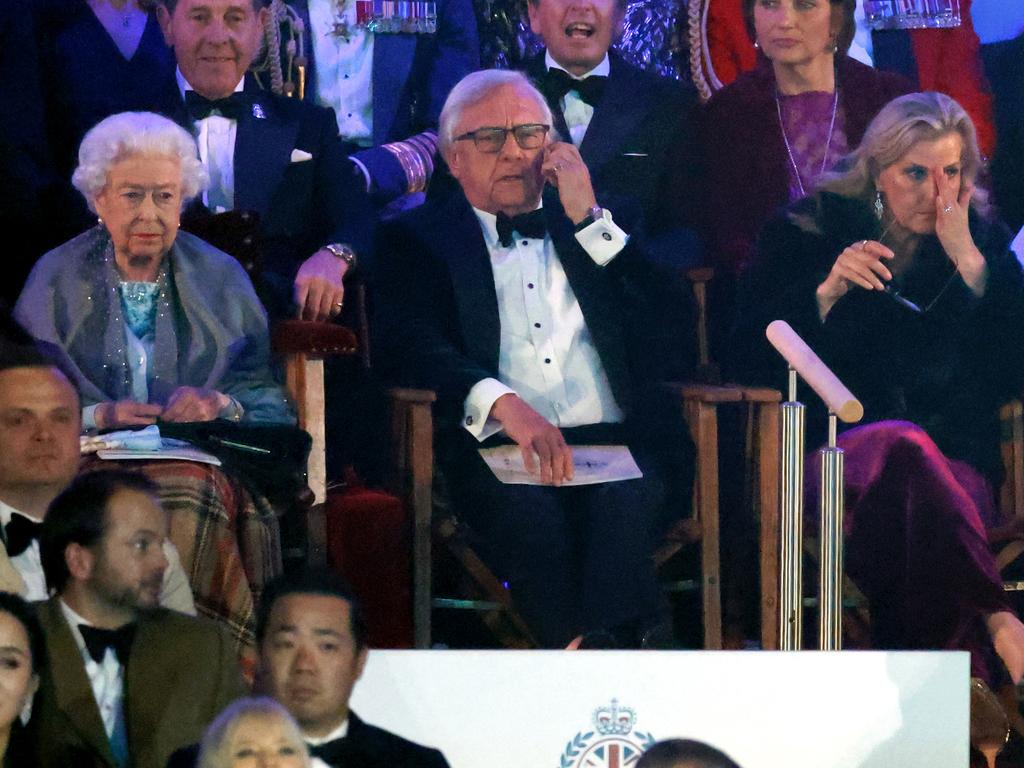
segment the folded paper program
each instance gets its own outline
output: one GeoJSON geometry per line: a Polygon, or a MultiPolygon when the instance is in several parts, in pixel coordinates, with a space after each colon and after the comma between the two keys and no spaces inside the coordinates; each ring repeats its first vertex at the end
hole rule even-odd
{"type": "MultiPolygon", "coordinates": [[[[643,474],[638,467],[628,447],[621,445],[582,445],[573,447],[574,479],[562,482],[567,486],[585,485],[641,478],[643,474]]],[[[515,445],[504,445],[493,448],[481,449],[479,453],[500,482],[507,484],[541,485],[540,475],[526,470],[520,448],[515,445]]]]}

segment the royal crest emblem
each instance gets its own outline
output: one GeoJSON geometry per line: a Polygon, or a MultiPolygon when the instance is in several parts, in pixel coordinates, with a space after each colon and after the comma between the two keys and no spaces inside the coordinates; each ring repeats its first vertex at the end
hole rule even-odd
{"type": "Polygon", "coordinates": [[[656,741],[652,734],[634,728],[638,717],[632,708],[620,705],[617,699],[612,699],[610,705],[598,707],[592,715],[593,729],[578,732],[565,746],[558,768],[628,768],[636,763],[642,753],[656,741]]]}

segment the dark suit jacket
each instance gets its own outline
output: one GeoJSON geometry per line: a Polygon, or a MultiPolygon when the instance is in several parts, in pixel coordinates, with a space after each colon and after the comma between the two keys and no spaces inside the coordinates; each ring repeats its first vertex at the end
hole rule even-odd
{"type": "MultiPolygon", "coordinates": [[[[463,402],[470,388],[483,378],[497,377],[500,331],[497,298],[489,256],[478,219],[461,192],[431,201],[382,226],[381,247],[374,278],[377,360],[384,375],[410,385],[435,389],[440,420],[450,426],[461,420],[463,402]]],[[[647,261],[635,237],[606,267],[598,267],[574,238],[572,224],[565,215],[553,190],[549,188],[544,199],[545,216],[554,245],[579,304],[617,402],[629,418],[640,415],[648,399],[643,395],[655,383],[685,377],[693,363],[691,308],[684,293],[647,261]]],[[[619,222],[628,233],[629,223],[619,222]]]]}
{"type": "MultiPolygon", "coordinates": [[[[383,197],[392,198],[405,192],[405,172],[391,152],[379,148],[381,144],[402,140],[425,130],[435,128],[445,100],[452,87],[466,75],[479,68],[479,44],[475,14],[471,0],[437,0],[438,31],[434,34],[376,34],[374,39],[372,83],[373,87],[373,148],[359,152],[359,158],[368,168],[383,197]]],[[[289,4],[299,13],[305,24],[305,51],[309,61],[305,99],[315,102],[317,91],[317,72],[307,0],[293,0],[289,4]]]]}
{"type": "MultiPolygon", "coordinates": [[[[344,761],[331,768],[448,768],[448,762],[439,750],[422,746],[375,726],[365,723],[354,712],[350,712],[348,735],[345,739],[346,751],[344,761]]],[[[176,752],[168,763],[166,768],[195,768],[199,755],[199,745],[192,745],[176,752]]]]}
{"type": "MultiPolygon", "coordinates": [[[[789,201],[788,157],[778,120],[775,99],[776,83],[771,63],[762,57],[757,67],[717,93],[707,104],[703,129],[708,171],[707,214],[712,262],[727,274],[740,274],[750,261],[758,232],[774,211],[789,201]]],[[[874,70],[848,57],[837,57],[837,68],[841,107],[845,115],[844,128],[850,148],[858,145],[869,122],[890,99],[910,91],[910,84],[899,76],[874,70]]]]}
{"type": "Polygon", "coordinates": [[[993,184],[998,208],[1004,220],[1015,234],[1024,224],[1024,32],[1016,38],[985,47],[987,74],[994,93],[994,114],[997,137],[996,150],[992,165],[993,184]]]}
{"type": "MultiPolygon", "coordinates": [[[[265,91],[247,74],[244,92],[249,102],[238,121],[234,153],[234,209],[253,211],[259,215],[264,265],[261,295],[273,317],[288,313],[295,273],[303,261],[325,244],[335,242],[350,243],[359,254],[371,250],[372,212],[361,174],[348,159],[340,140],[334,111],[265,91]],[[296,149],[312,156],[309,160],[294,162],[291,157],[296,149]]],[[[166,112],[190,130],[195,128],[175,87],[166,112]]]]}
{"type": "MultiPolygon", "coordinates": [[[[651,234],[697,225],[701,175],[695,125],[696,95],[675,81],[638,69],[611,51],[609,76],[601,99],[579,147],[580,153],[590,172],[598,200],[611,208],[619,200],[635,200],[641,207],[646,231],[651,234]]],[[[572,140],[559,104],[549,102],[556,128],[566,142],[572,140]]],[[[545,73],[544,52],[528,62],[526,73],[538,84],[545,73]]]]}
{"type": "MultiPolygon", "coordinates": [[[[133,768],[163,768],[172,752],[199,739],[210,722],[230,701],[245,693],[232,641],[213,624],[159,608],[140,616],[125,676],[125,716],[133,768]]],[[[69,766],[116,768],[111,750],[80,653],[56,597],[38,605],[38,613],[45,635],[49,664],[43,671],[29,727],[38,768],[65,768],[69,766]]]]}

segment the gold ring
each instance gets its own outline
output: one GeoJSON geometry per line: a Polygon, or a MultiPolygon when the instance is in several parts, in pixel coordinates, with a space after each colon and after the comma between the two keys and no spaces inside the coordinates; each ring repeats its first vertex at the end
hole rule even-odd
{"type": "Polygon", "coordinates": [[[334,305],[336,308],[341,309],[343,306],[343,302],[339,301],[340,302],[336,302],[334,305]]]}

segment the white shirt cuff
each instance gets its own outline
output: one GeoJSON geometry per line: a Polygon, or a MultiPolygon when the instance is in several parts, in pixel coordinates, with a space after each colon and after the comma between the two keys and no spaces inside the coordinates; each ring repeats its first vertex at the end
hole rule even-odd
{"type": "Polygon", "coordinates": [[[82,430],[95,429],[97,426],[95,418],[95,413],[100,403],[82,407],[82,430]]]}
{"type": "Polygon", "coordinates": [[[352,163],[356,165],[363,175],[366,185],[366,190],[368,194],[372,193],[372,181],[370,173],[364,163],[355,157],[351,155],[348,158],[352,163]]]}
{"type": "Polygon", "coordinates": [[[502,430],[500,422],[490,417],[490,412],[495,401],[502,396],[508,394],[515,394],[515,391],[494,378],[486,378],[476,383],[469,392],[464,403],[463,427],[480,442],[502,430]]]}
{"type": "Polygon", "coordinates": [[[624,248],[628,241],[629,236],[613,222],[610,210],[604,209],[602,218],[591,223],[575,235],[577,241],[598,266],[605,266],[624,248]]]}

